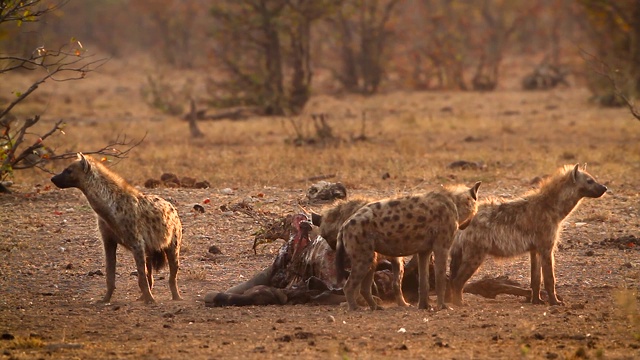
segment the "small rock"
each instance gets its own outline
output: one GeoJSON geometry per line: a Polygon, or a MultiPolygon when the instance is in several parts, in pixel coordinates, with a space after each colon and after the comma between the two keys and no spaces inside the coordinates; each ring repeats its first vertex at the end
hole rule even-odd
{"type": "Polygon", "coordinates": [[[102,271],[100,270],[96,270],[94,271],[89,271],[87,275],[90,276],[95,276],[93,275],[102,276],[104,275],[102,271]]]}
{"type": "Polygon", "coordinates": [[[202,205],[198,204],[194,204],[193,207],[194,211],[198,212],[199,213],[205,213],[205,209],[202,205]]]}
{"type": "Polygon", "coordinates": [[[547,352],[546,357],[548,359],[552,359],[550,360],[556,359],[560,356],[556,353],[551,352],[547,352]]]}
{"type": "Polygon", "coordinates": [[[215,245],[213,245],[209,247],[208,252],[212,254],[220,254],[222,253],[220,249],[215,245]]]}
{"type": "Polygon", "coordinates": [[[452,162],[446,166],[450,169],[472,170],[482,170],[486,169],[486,165],[482,162],[481,161],[477,162],[473,162],[464,160],[460,160],[452,162]]]}
{"type": "Polygon", "coordinates": [[[589,250],[584,254],[587,256],[594,256],[594,254],[595,254],[593,250],[589,250]]]}
{"type": "Polygon", "coordinates": [[[161,183],[159,180],[149,178],[151,179],[146,180],[143,187],[153,189],[158,187],[162,184],[161,183]]]}
{"type": "Polygon", "coordinates": [[[3,333],[0,337],[1,340],[14,340],[15,338],[15,336],[9,333],[3,333]]]}
{"type": "Polygon", "coordinates": [[[290,342],[292,341],[292,337],[289,335],[284,335],[281,337],[279,337],[275,339],[276,341],[283,342],[290,342]]]}
{"type": "Polygon", "coordinates": [[[577,304],[573,304],[569,307],[573,310],[580,310],[585,308],[585,304],[581,303],[575,303],[577,304]]]}
{"type": "Polygon", "coordinates": [[[207,181],[206,180],[197,182],[194,184],[194,188],[199,189],[206,189],[210,188],[210,183],[207,181]]]}
{"type": "Polygon", "coordinates": [[[406,344],[404,344],[400,345],[397,349],[398,350],[408,350],[408,346],[407,348],[406,344]]]}
{"type": "Polygon", "coordinates": [[[330,315],[327,318],[327,322],[331,323],[335,323],[335,321],[336,321],[334,316],[330,315]]]}
{"type": "Polygon", "coordinates": [[[73,269],[73,265],[72,263],[68,263],[65,267],[66,270],[70,270],[73,269]]]}
{"type": "Polygon", "coordinates": [[[382,174],[382,180],[385,180],[390,178],[390,176],[389,172],[384,172],[386,173],[382,174]]]}

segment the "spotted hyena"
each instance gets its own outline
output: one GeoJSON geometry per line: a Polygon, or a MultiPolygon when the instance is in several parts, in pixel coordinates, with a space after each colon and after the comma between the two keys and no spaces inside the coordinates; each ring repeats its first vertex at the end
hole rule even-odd
{"type": "MultiPolygon", "coordinates": [[[[361,208],[345,222],[338,233],[336,251],[336,267],[340,278],[347,275],[344,269],[346,254],[351,257],[351,272],[345,285],[344,290],[350,310],[357,310],[356,295],[360,292],[373,311],[377,306],[371,294],[371,286],[373,279],[377,254],[398,257],[417,254],[419,265],[419,308],[424,309],[428,308],[429,274],[428,263],[432,251],[435,257],[437,304],[439,309],[445,307],[444,300],[446,280],[446,264],[450,247],[457,229],[465,227],[476,212],[477,193],[480,181],[471,188],[463,186],[450,187],[424,194],[383,200],[370,203],[361,208]]],[[[401,296],[402,270],[394,280],[401,296]]]]}
{"type": "Polygon", "coordinates": [[[480,203],[477,214],[466,229],[457,233],[451,249],[450,279],[450,288],[453,304],[462,304],[462,293],[464,285],[480,266],[487,255],[502,258],[515,256],[529,252],[531,259],[531,301],[535,304],[543,303],[540,297],[541,277],[541,269],[550,304],[556,305],[560,304],[555,291],[554,256],[562,222],[580,202],[582,198],[599,198],[608,190],[605,186],[597,182],[585,169],[576,165],[563,167],[542,183],[540,188],[513,200],[489,199],[480,203]]]}
{"type": "Polygon", "coordinates": [[[77,159],[59,174],[52,177],[51,181],[59,188],[77,188],[82,191],[97,215],[98,227],[102,237],[106,260],[106,275],[107,291],[101,302],[109,302],[115,288],[116,248],[120,244],[133,253],[137,269],[138,283],[142,293],[140,299],[147,303],[155,302],[150,290],[153,285],[152,271],[161,269],[168,262],[170,272],[169,283],[173,300],[181,300],[177,284],[177,274],[179,266],[179,255],[182,237],[182,225],[176,209],[172,204],[157,196],[143,194],[129,184],[123,179],[92,158],[79,153],[77,159]]]}
{"type": "MultiPolygon", "coordinates": [[[[318,227],[319,234],[327,243],[332,250],[336,250],[337,236],[342,224],[361,208],[369,203],[368,199],[356,199],[341,201],[334,206],[329,208],[320,214],[312,213],[311,216],[313,224],[318,227]]],[[[402,279],[404,271],[404,263],[399,264],[405,260],[401,257],[387,257],[383,255],[379,260],[386,259],[391,263],[392,271],[394,279],[402,279]]],[[[410,306],[405,300],[401,288],[401,282],[394,281],[392,285],[395,298],[399,306],[410,306]]],[[[337,276],[332,277],[339,283],[343,281],[337,281],[337,276]]]]}

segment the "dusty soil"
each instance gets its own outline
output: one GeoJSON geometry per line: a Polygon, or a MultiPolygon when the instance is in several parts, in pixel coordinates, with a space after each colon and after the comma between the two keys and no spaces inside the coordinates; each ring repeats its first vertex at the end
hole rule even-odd
{"type": "MultiPolygon", "coordinates": [[[[185,240],[179,284],[185,301],[171,301],[165,271],[157,273],[154,293],[159,303],[147,306],[135,300],[139,295],[131,254],[119,249],[117,289],[110,304],[97,304],[105,289],[102,248],[94,226],[94,215],[79,191],[53,189],[47,184],[32,191],[1,196],[3,238],[0,249],[0,289],[0,330],[8,340],[0,340],[3,358],[189,358],[202,359],[220,356],[226,358],[384,358],[397,357],[420,358],[573,358],[580,357],[635,358],[640,356],[639,330],[632,317],[637,316],[636,303],[640,247],[633,235],[639,230],[634,215],[629,210],[637,200],[636,194],[607,194],[604,198],[585,201],[566,224],[557,258],[558,292],[565,300],[566,306],[538,306],[525,303],[519,298],[504,295],[492,300],[466,294],[467,306],[436,312],[399,308],[392,305],[383,311],[349,313],[341,306],[277,306],[234,308],[206,308],[202,300],[208,291],[225,289],[245,280],[271,262],[280,244],[274,243],[260,247],[257,256],[252,252],[252,233],[259,226],[247,215],[223,213],[218,206],[249,199],[266,211],[286,213],[304,201],[304,191],[269,188],[237,190],[233,195],[222,195],[216,190],[159,189],[151,191],[176,202],[184,222],[185,240]],[[604,209],[612,213],[606,222],[592,215],[604,209]],[[207,211],[202,215],[191,210],[194,203],[201,203],[207,211]],[[207,252],[211,245],[219,246],[223,254],[214,255],[207,252]],[[613,240],[607,234],[628,235],[625,239],[613,240]]],[[[488,261],[476,276],[506,274],[524,284],[528,281],[528,261],[527,256],[504,262],[488,261]]]]}
{"type": "MultiPolygon", "coordinates": [[[[483,179],[482,195],[512,196],[529,190],[531,178],[552,172],[557,164],[588,161],[611,191],[602,198],[585,200],[564,225],[556,263],[559,292],[566,306],[543,306],[524,303],[522,297],[500,296],[493,300],[466,294],[467,306],[436,312],[390,306],[383,311],[350,313],[340,306],[276,306],[233,308],[205,308],[203,298],[210,291],[220,291],[244,281],[273,261],[281,243],[266,244],[253,254],[253,234],[261,225],[245,214],[221,212],[220,206],[250,200],[257,209],[283,215],[299,211],[304,201],[307,182],[287,183],[284,175],[280,186],[240,186],[227,196],[219,190],[230,185],[213,183],[210,189],[165,189],[144,190],[166,197],[177,204],[185,229],[179,285],[185,301],[170,301],[166,270],[156,274],[155,305],[140,304],[132,256],[122,249],[118,249],[117,288],[110,304],[95,303],[105,292],[104,259],[93,213],[80,191],[53,189],[45,174],[35,181],[16,182],[13,194],[0,194],[0,357],[4,359],[101,359],[318,358],[384,358],[501,359],[640,358],[640,320],[637,307],[640,258],[638,184],[637,125],[624,110],[598,110],[585,105],[588,92],[568,90],[553,93],[443,94],[434,93],[381,95],[371,100],[319,97],[323,111],[339,113],[354,106],[387,106],[411,112],[398,123],[406,125],[405,135],[424,131],[432,146],[412,151],[416,139],[381,142],[377,146],[408,150],[374,168],[375,182],[358,187],[346,182],[351,196],[387,197],[426,182],[432,187],[442,181],[483,179]],[[450,170],[445,164],[483,148],[477,157],[490,161],[486,170],[450,170]],[[434,173],[402,183],[401,159],[420,160],[434,173]],[[396,169],[390,184],[378,178],[387,168],[396,169]],[[192,211],[195,202],[207,210],[203,214],[192,211]],[[213,244],[222,250],[221,254],[208,253],[213,244]],[[426,121],[430,124],[426,131],[417,127],[426,121]],[[465,131],[467,127],[480,130],[472,135],[465,131]]],[[[104,105],[118,99],[107,90],[104,96],[69,95],[74,99],[100,100],[101,104],[57,111],[54,105],[66,103],[53,100],[48,110],[52,117],[79,113],[101,119],[150,117],[142,102],[122,96],[121,103],[104,105]]],[[[528,256],[503,261],[488,260],[475,277],[507,275],[523,284],[528,284],[528,256]]],[[[136,168],[149,167],[157,150],[144,149],[138,155],[147,157],[147,163],[130,161],[118,169],[128,178],[136,168]]],[[[150,137],[162,133],[174,118],[152,123],[149,140],[161,147],[167,145],[150,137]]],[[[98,78],[98,83],[77,83],[83,93],[111,82],[98,78]]],[[[185,152],[187,157],[217,149],[215,143],[185,152]]],[[[108,122],[95,124],[97,131],[108,133],[119,126],[108,122]]],[[[243,164],[241,142],[230,156],[243,164]]],[[[290,150],[307,157],[314,149],[290,150]]],[[[383,137],[382,131],[370,130],[375,137],[383,137]]],[[[224,129],[233,129],[236,124],[224,123],[224,129]]],[[[136,178],[135,185],[141,186],[145,179],[136,178]]],[[[389,118],[400,117],[389,109],[389,118]]],[[[132,120],[130,128],[141,127],[132,120]]]]}

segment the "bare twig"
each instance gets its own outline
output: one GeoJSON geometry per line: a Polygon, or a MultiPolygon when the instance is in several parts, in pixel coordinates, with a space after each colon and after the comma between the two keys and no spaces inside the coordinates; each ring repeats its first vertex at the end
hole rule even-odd
{"type": "Polygon", "coordinates": [[[2,118],[12,110],[15,106],[26,98],[38,88],[43,83],[50,79],[59,82],[83,79],[87,73],[93,71],[103,65],[108,59],[104,58],[87,62],[83,64],[81,62],[85,61],[90,57],[84,57],[70,52],[66,52],[63,47],[56,51],[47,51],[43,49],[37,49],[37,54],[30,58],[0,57],[0,61],[9,59],[14,60],[20,63],[0,71],[2,73],[20,68],[24,69],[33,70],[40,68],[44,69],[47,74],[33,83],[27,90],[21,93],[7,106],[0,110],[0,118],[2,118]],[[75,76],[69,76],[61,79],[55,77],[62,73],[75,73],[75,76]],[[47,59],[54,59],[53,63],[47,63],[47,59]],[[33,67],[27,66],[32,65],[33,67]]]}
{"type": "Polygon", "coordinates": [[[619,82],[616,78],[618,71],[611,68],[609,64],[606,63],[594,55],[581,48],[580,49],[580,53],[582,57],[590,66],[594,72],[606,78],[611,84],[613,89],[613,93],[624,101],[632,115],[638,120],[640,120],[640,110],[635,106],[635,102],[618,86],[619,82]]]}

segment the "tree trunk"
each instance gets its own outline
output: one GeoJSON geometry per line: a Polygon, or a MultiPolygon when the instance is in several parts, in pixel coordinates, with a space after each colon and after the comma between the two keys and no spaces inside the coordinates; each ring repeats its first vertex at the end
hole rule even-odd
{"type": "Polygon", "coordinates": [[[304,17],[300,22],[296,28],[291,31],[292,62],[293,70],[290,98],[290,107],[293,113],[297,114],[301,112],[303,108],[310,96],[310,87],[312,76],[310,65],[310,21],[304,17]]]}

